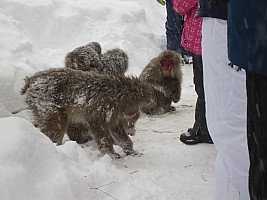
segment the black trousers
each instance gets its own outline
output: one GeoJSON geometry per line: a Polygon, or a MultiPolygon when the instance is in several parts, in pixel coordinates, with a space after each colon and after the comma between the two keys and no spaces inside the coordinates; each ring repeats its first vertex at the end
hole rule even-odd
{"type": "Polygon", "coordinates": [[[247,113],[248,121],[247,125],[248,137],[248,144],[250,160],[249,181],[249,188],[250,196],[252,200],[267,200],[267,77],[255,74],[256,73],[247,72],[247,100],[248,106],[247,113]]]}
{"type": "Polygon", "coordinates": [[[192,54],[193,62],[193,70],[195,90],[197,94],[197,98],[195,112],[195,122],[193,126],[193,130],[195,131],[199,130],[201,133],[205,134],[209,134],[206,121],[206,117],[205,112],[206,114],[205,105],[204,87],[203,78],[203,69],[202,56],[196,54],[192,54]]]}

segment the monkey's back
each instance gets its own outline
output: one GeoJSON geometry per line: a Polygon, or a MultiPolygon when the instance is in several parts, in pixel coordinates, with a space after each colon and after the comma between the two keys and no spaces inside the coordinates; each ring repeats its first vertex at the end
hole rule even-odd
{"type": "Polygon", "coordinates": [[[103,65],[103,72],[108,73],[114,74],[115,73],[123,74],[127,71],[128,67],[129,60],[128,59],[128,55],[122,49],[116,48],[114,49],[108,50],[108,51],[100,56],[101,61],[103,65]]]}
{"type": "Polygon", "coordinates": [[[137,78],[121,76],[114,76],[92,72],[87,72],[65,68],[58,68],[56,69],[51,69],[37,73],[28,79],[26,84],[28,88],[24,88],[26,96],[25,99],[30,108],[38,106],[38,109],[51,109],[71,107],[88,107],[91,103],[95,106],[107,106],[111,107],[118,106],[127,106],[134,105],[135,102],[140,102],[146,95],[146,99],[148,94],[144,94],[143,89],[147,86],[143,86],[137,78]]]}
{"type": "Polygon", "coordinates": [[[102,64],[100,60],[101,48],[100,44],[96,42],[93,42],[88,44],[77,48],[67,54],[65,58],[65,66],[68,68],[79,70],[87,71],[92,70],[98,70],[98,69],[102,70],[102,64]]]}

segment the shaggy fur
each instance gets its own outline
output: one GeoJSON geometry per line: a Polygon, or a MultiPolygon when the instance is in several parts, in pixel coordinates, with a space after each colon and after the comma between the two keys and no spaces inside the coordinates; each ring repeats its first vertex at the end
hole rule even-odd
{"type": "Polygon", "coordinates": [[[128,119],[133,117],[140,109],[148,104],[155,98],[155,93],[151,86],[143,83],[137,78],[120,75],[114,76],[92,72],[86,72],[79,70],[74,70],[66,68],[59,68],[38,72],[31,77],[26,79],[25,85],[20,94],[25,95],[25,100],[34,117],[34,122],[44,134],[48,136],[51,140],[59,145],[62,141],[64,135],[70,122],[77,122],[83,124],[89,129],[101,152],[106,153],[112,157],[117,157],[113,148],[114,143],[119,145],[124,151],[126,155],[135,153],[132,142],[125,130],[120,125],[128,124],[128,119]]]}
{"type": "Polygon", "coordinates": [[[87,127],[87,125],[82,124],[84,123],[73,122],[69,122],[69,124],[67,128],[66,134],[67,134],[70,140],[75,141],[79,144],[83,144],[87,142],[92,140],[93,139],[90,133],[90,131],[87,127]]]}
{"type": "MultiPolygon", "coordinates": [[[[124,74],[128,68],[128,55],[122,50],[118,48],[112,49],[101,55],[101,48],[100,44],[96,42],[93,42],[81,47],[80,47],[69,53],[66,57],[65,62],[65,67],[75,69],[86,71],[94,71],[101,72],[113,75],[116,74],[124,74]]],[[[67,134],[70,140],[76,141],[77,143],[82,144],[87,142],[92,139],[86,126],[85,126],[80,123],[71,123],[67,130],[67,134]]],[[[134,126],[137,119],[132,120],[132,118],[130,118],[128,123],[130,127],[126,128],[126,132],[132,135],[136,134],[134,126]]]]}
{"type": "MultiPolygon", "coordinates": [[[[83,144],[91,140],[92,140],[91,134],[90,133],[90,129],[88,129],[88,127],[82,123],[74,122],[70,122],[68,126],[66,134],[68,135],[69,139],[75,141],[79,144],[83,144]]],[[[125,120],[121,122],[124,124],[119,124],[118,131],[120,132],[124,132],[124,131],[129,135],[134,136],[136,132],[135,125],[137,121],[140,117],[140,112],[136,112],[138,113],[133,113],[135,114],[127,119],[129,120],[125,120]]]]}
{"type": "Polygon", "coordinates": [[[99,43],[95,42],[92,42],[85,45],[77,48],[67,54],[65,58],[65,67],[74,69],[78,70],[89,71],[94,71],[112,74],[119,73],[119,74],[123,74],[127,71],[129,62],[127,53],[125,52],[121,49],[117,48],[109,50],[103,54],[101,54],[101,47],[99,43]]]}
{"type": "Polygon", "coordinates": [[[109,50],[108,51],[100,56],[101,61],[103,66],[103,72],[112,74],[116,73],[123,74],[127,71],[128,67],[128,63],[129,63],[128,59],[128,55],[122,50],[118,48],[113,49],[109,50]]]}
{"type": "Polygon", "coordinates": [[[67,54],[65,58],[65,67],[74,69],[78,70],[89,71],[97,71],[102,70],[103,66],[102,67],[102,62],[100,61],[101,47],[99,43],[95,42],[92,42],[85,45],[77,48],[67,54]]]}
{"type": "Polygon", "coordinates": [[[151,60],[140,74],[140,78],[142,82],[150,84],[159,91],[156,92],[156,104],[151,104],[148,106],[141,109],[144,113],[152,115],[162,114],[170,111],[175,110],[171,105],[172,102],[176,103],[180,100],[181,92],[182,75],[181,66],[181,59],[180,54],[174,51],[166,50],[159,54],[159,56],[151,60]]]}

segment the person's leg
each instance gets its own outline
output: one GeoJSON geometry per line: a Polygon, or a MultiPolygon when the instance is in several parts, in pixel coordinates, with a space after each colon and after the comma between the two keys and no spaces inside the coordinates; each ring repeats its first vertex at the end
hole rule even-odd
{"type": "Polygon", "coordinates": [[[249,182],[249,186],[250,196],[252,200],[267,199],[267,150],[267,101],[267,77],[259,75],[249,72],[247,72],[247,85],[248,107],[248,123],[247,127],[248,133],[248,141],[250,161],[249,182]]]}
{"type": "Polygon", "coordinates": [[[185,50],[184,49],[181,44],[181,38],[183,27],[183,16],[180,16],[173,8],[173,4],[172,0],[166,0],[167,19],[166,20],[165,26],[166,30],[167,48],[167,50],[172,50],[177,52],[181,54],[182,58],[182,62],[185,64],[192,64],[191,54],[192,53],[185,50]]]}
{"type": "Polygon", "coordinates": [[[197,94],[197,98],[195,110],[195,121],[192,129],[190,130],[186,133],[182,133],[180,137],[180,139],[183,143],[187,144],[208,143],[212,143],[212,141],[209,135],[209,134],[206,122],[205,109],[205,99],[204,94],[203,77],[203,73],[202,56],[194,54],[192,54],[193,60],[193,68],[194,80],[195,90],[197,94]]]}
{"type": "Polygon", "coordinates": [[[202,28],[202,54],[203,64],[204,86],[206,105],[206,118],[209,131],[218,153],[215,166],[215,175],[216,183],[214,200],[249,200],[248,187],[248,175],[249,161],[247,143],[246,118],[246,89],[245,74],[244,70],[237,72],[228,65],[227,42],[227,22],[223,20],[208,18],[204,18],[202,28]]]}
{"type": "Polygon", "coordinates": [[[173,5],[172,0],[167,0],[166,3],[167,15],[167,19],[165,24],[167,41],[167,50],[172,50],[178,52],[182,54],[183,52],[183,46],[182,48],[181,43],[182,25],[182,16],[181,16],[174,10],[173,9],[173,5]]]}
{"type": "Polygon", "coordinates": [[[208,130],[206,122],[205,111],[205,99],[204,95],[203,76],[203,71],[202,56],[197,55],[193,54],[193,66],[194,78],[195,90],[197,94],[198,97],[197,98],[195,114],[195,123],[193,127],[193,130],[200,129],[198,130],[202,133],[208,134],[208,130]]]}

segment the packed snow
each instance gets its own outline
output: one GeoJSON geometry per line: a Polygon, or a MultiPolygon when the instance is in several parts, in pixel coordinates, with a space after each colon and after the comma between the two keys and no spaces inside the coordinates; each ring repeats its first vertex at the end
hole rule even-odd
{"type": "MultiPolygon", "coordinates": [[[[180,142],[179,135],[193,125],[196,96],[194,89],[191,65],[182,66],[183,74],[182,96],[180,102],[174,104],[176,111],[167,114],[155,116],[149,116],[142,114],[136,125],[136,135],[132,137],[134,149],[143,154],[141,157],[128,156],[112,160],[108,155],[104,155],[99,152],[94,141],[79,145],[65,137],[63,145],[57,146],[47,137],[31,124],[31,115],[28,111],[20,93],[24,83],[24,78],[38,71],[54,67],[63,67],[65,54],[77,47],[96,40],[101,44],[103,52],[115,48],[120,48],[127,52],[129,59],[129,68],[126,75],[138,76],[148,62],[166,48],[165,27],[166,9],[154,0],[149,1],[137,0],[103,0],[99,1],[87,0],[0,0],[0,103],[0,130],[1,134],[0,147],[0,200],[113,200],[213,200],[214,184],[214,165],[216,154],[215,145],[207,144],[200,144],[192,146],[187,146],[180,142]]],[[[115,145],[116,152],[123,154],[122,149],[115,145]]],[[[82,102],[84,97],[79,97],[76,102],[82,102]]]]}

